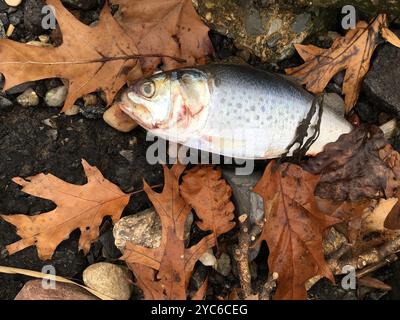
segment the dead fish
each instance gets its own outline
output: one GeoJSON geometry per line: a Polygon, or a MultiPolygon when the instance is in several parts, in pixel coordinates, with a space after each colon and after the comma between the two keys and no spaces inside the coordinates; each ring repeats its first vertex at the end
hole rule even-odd
{"type": "Polygon", "coordinates": [[[153,134],[167,140],[193,148],[230,157],[244,159],[263,159],[274,158],[284,155],[290,156],[312,137],[316,138],[306,152],[310,155],[320,152],[327,143],[336,141],[339,136],[352,130],[351,124],[346,121],[343,116],[328,108],[315,108],[315,98],[301,87],[296,85],[282,76],[246,66],[236,65],[215,64],[189,68],[184,68],[155,74],[152,76],[138,81],[125,92],[121,106],[122,110],[153,134]],[[303,136],[299,135],[299,131],[303,125],[303,136]]]}

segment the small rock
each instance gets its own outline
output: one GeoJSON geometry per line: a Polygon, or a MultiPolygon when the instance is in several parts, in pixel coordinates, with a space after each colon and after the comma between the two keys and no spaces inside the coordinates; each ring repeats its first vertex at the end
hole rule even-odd
{"type": "Polygon", "coordinates": [[[81,108],[80,109],[81,114],[86,118],[91,119],[101,119],[106,111],[106,107],[103,105],[97,104],[99,105],[94,105],[88,106],[81,108]]]}
{"type": "Polygon", "coordinates": [[[22,1],[23,0],[4,0],[6,4],[12,7],[16,7],[20,5],[22,1]]]}
{"type": "Polygon", "coordinates": [[[212,249],[210,248],[202,254],[202,255],[199,259],[200,262],[205,266],[210,266],[214,268],[216,268],[218,263],[217,264],[217,260],[214,254],[212,249]]]}
{"type": "Polygon", "coordinates": [[[132,163],[134,162],[134,154],[133,150],[122,150],[118,153],[129,162],[132,163]]]}
{"type": "Polygon", "coordinates": [[[6,35],[6,31],[5,29],[2,21],[0,21],[0,39],[3,39],[7,37],[6,35]]]}
{"type": "Polygon", "coordinates": [[[11,101],[8,99],[0,95],[0,109],[5,109],[11,107],[13,105],[12,101],[11,101]]]}
{"type": "Polygon", "coordinates": [[[116,300],[127,300],[130,298],[132,290],[132,282],[133,280],[131,272],[126,268],[115,264],[100,262],[91,265],[83,271],[83,280],[86,286],[116,300]]]}
{"type": "Polygon", "coordinates": [[[341,96],[336,93],[325,93],[323,97],[323,107],[326,108],[326,107],[334,111],[338,114],[344,117],[345,113],[345,105],[344,101],[341,96]]]}
{"type": "Polygon", "coordinates": [[[9,14],[8,16],[10,24],[11,27],[11,25],[16,26],[18,25],[23,21],[24,17],[24,12],[21,10],[16,10],[16,11],[9,14]]]}
{"type": "Polygon", "coordinates": [[[257,194],[251,191],[253,188],[261,178],[263,173],[259,170],[254,171],[251,175],[235,175],[235,169],[227,168],[223,168],[222,171],[223,176],[231,187],[233,192],[235,205],[238,215],[245,214],[243,213],[249,214],[250,221],[253,223],[256,223],[264,218],[264,210],[263,201],[261,197],[257,194]]]}
{"type": "Polygon", "coordinates": [[[47,289],[43,288],[42,284],[42,280],[31,280],[26,282],[24,286],[20,291],[15,298],[15,300],[99,300],[99,299],[84,289],[76,285],[64,283],[56,282],[56,286],[55,289],[47,289]]]}
{"type": "Polygon", "coordinates": [[[29,81],[31,82],[26,82],[19,85],[13,87],[7,90],[7,94],[13,95],[16,94],[22,93],[28,89],[33,87],[35,86],[35,82],[33,81],[29,81]]]}
{"type": "Polygon", "coordinates": [[[230,256],[228,254],[224,253],[223,252],[217,262],[217,271],[222,275],[226,277],[227,276],[230,274],[232,269],[230,256]]]}
{"type": "Polygon", "coordinates": [[[86,107],[95,106],[97,104],[98,100],[96,95],[94,94],[87,94],[82,97],[84,102],[84,106],[86,107]]]}
{"type": "Polygon", "coordinates": [[[48,119],[45,119],[41,122],[45,125],[53,129],[56,129],[57,127],[57,126],[54,120],[50,118],[46,118],[48,119]]]}
{"type": "Polygon", "coordinates": [[[292,30],[297,33],[300,33],[306,30],[309,26],[311,18],[311,15],[308,13],[303,13],[301,14],[296,16],[292,25],[292,30]]]}
{"type": "Polygon", "coordinates": [[[39,103],[39,98],[35,91],[33,89],[29,88],[30,89],[25,90],[22,94],[17,97],[17,103],[24,107],[30,107],[37,106],[39,103]]]}
{"type": "Polygon", "coordinates": [[[364,98],[360,98],[354,108],[358,115],[362,121],[367,123],[376,124],[378,121],[379,109],[376,105],[372,105],[364,98]]]}
{"type": "Polygon", "coordinates": [[[53,107],[62,107],[66,99],[68,92],[68,90],[66,86],[60,86],[47,91],[47,92],[45,96],[45,101],[48,106],[53,107]]]}
{"type": "MultiPolygon", "coordinates": [[[[160,246],[161,242],[161,234],[162,230],[161,223],[159,216],[153,208],[151,208],[138,213],[121,218],[115,225],[113,229],[113,233],[116,247],[122,252],[124,252],[126,242],[132,242],[138,245],[149,248],[156,248],[160,246]]],[[[193,215],[190,213],[186,221],[185,228],[185,239],[189,239],[190,231],[193,220],[193,215]]]]}
{"type": "Polygon", "coordinates": [[[79,114],[80,110],[80,107],[77,105],[73,105],[73,106],[66,110],[64,111],[65,115],[70,116],[76,115],[79,114]]]}
{"type": "Polygon", "coordinates": [[[260,6],[258,1],[236,1],[214,0],[210,6],[211,1],[207,0],[197,0],[196,9],[200,15],[211,29],[232,39],[236,47],[241,50],[245,50],[258,57],[264,62],[278,62],[291,56],[294,52],[294,44],[301,43],[315,31],[317,25],[324,25],[324,20],[318,16],[313,16],[309,13],[287,6],[280,6],[277,1],[265,7],[260,6]]]}
{"type": "MultiPolygon", "coordinates": [[[[378,110],[389,112],[398,116],[400,116],[400,64],[393,62],[400,61],[400,49],[390,44],[385,44],[376,51],[376,56],[372,63],[372,65],[364,81],[363,86],[364,92],[371,103],[376,106],[378,110]]],[[[400,31],[394,32],[400,37],[400,31]]]]}
{"type": "Polygon", "coordinates": [[[63,4],[71,7],[77,9],[81,9],[86,10],[95,8],[98,4],[98,1],[96,0],[62,0],[62,2],[63,4]]]}
{"type": "MultiPolygon", "coordinates": [[[[223,168],[222,171],[223,176],[231,187],[234,195],[233,200],[238,216],[245,213],[249,215],[249,220],[251,224],[259,224],[264,218],[264,207],[262,198],[257,194],[251,191],[253,188],[262,177],[263,172],[259,170],[255,170],[251,175],[236,175],[234,169],[228,168],[223,168]]],[[[257,246],[249,251],[249,258],[251,262],[259,253],[260,246],[257,246]]]]}
{"type": "Polygon", "coordinates": [[[115,129],[122,132],[128,132],[134,129],[138,124],[131,118],[122,111],[119,106],[119,103],[115,103],[103,114],[103,118],[106,123],[115,129]]]}

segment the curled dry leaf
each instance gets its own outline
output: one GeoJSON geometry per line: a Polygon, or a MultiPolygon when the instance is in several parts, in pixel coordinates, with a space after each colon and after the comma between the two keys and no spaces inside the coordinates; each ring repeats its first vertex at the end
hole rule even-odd
{"type": "Polygon", "coordinates": [[[400,185],[400,155],[388,145],[381,130],[373,126],[361,126],[350,133],[343,135],[335,142],[326,145],[323,151],[314,158],[308,160],[302,167],[315,175],[320,173],[321,177],[314,193],[319,197],[332,200],[340,203],[344,201],[350,201],[354,202],[365,199],[377,199],[383,197],[391,197],[395,196],[400,185]]]}
{"type": "Polygon", "coordinates": [[[201,219],[197,223],[198,227],[204,231],[212,231],[216,237],[233,229],[236,224],[232,221],[234,218],[234,206],[230,199],[232,194],[232,190],[225,180],[221,178],[222,174],[220,169],[213,169],[212,166],[197,166],[186,173],[183,177],[183,181],[180,188],[181,194],[185,201],[195,209],[197,216],[201,219]]]}
{"type": "Polygon", "coordinates": [[[53,201],[57,206],[54,210],[34,216],[20,214],[12,215],[1,215],[1,218],[17,227],[17,233],[22,239],[6,247],[10,255],[30,246],[36,245],[39,257],[43,260],[50,259],[58,245],[64,240],[68,238],[70,233],[76,229],[80,229],[79,248],[83,250],[85,254],[89,251],[92,242],[99,237],[99,227],[104,217],[110,216],[115,223],[120,217],[130,198],[130,194],[123,193],[116,185],[105,179],[98,169],[89,165],[86,161],[82,159],[82,163],[88,182],[84,185],[74,185],[66,182],[50,174],[40,174],[25,180],[21,178],[14,178],[13,181],[22,186],[22,191],[32,195],[53,201]]]}
{"type": "Polygon", "coordinates": [[[267,167],[263,176],[253,190],[264,199],[265,215],[265,223],[261,234],[257,242],[266,241],[270,252],[268,263],[270,273],[276,272],[279,276],[277,283],[277,289],[274,299],[306,299],[305,283],[311,278],[317,275],[326,277],[333,281],[333,276],[324,258],[322,245],[323,233],[329,226],[336,224],[340,220],[325,214],[318,207],[314,195],[314,190],[319,180],[318,176],[308,173],[299,166],[291,164],[283,164],[277,167],[273,160],[267,167]]]}
{"type": "Polygon", "coordinates": [[[119,5],[120,15],[120,22],[124,29],[131,35],[137,46],[140,54],[158,53],[184,59],[187,63],[183,64],[169,58],[141,58],[142,67],[145,74],[149,74],[153,72],[161,62],[163,65],[163,69],[167,70],[186,65],[191,65],[205,63],[205,57],[213,51],[211,42],[208,36],[208,28],[201,20],[194,9],[191,0],[138,0],[134,1],[126,0],[113,0],[112,2],[119,5]]]}
{"type": "Polygon", "coordinates": [[[76,100],[85,94],[99,90],[104,90],[106,98],[109,105],[117,93],[127,80],[127,74],[136,64],[138,60],[133,60],[130,56],[139,54],[134,42],[113,18],[107,5],[102,10],[98,25],[90,27],[80,22],[67,10],[63,6],[59,0],[47,0],[47,4],[52,5],[55,9],[57,20],[62,33],[63,43],[58,47],[50,47],[46,48],[36,47],[6,39],[0,39],[0,72],[4,74],[6,80],[4,90],[25,82],[55,77],[63,78],[69,81],[68,95],[64,105],[63,112],[71,108],[76,100]]]}
{"type": "MultiPolygon", "coordinates": [[[[216,245],[216,236],[212,233],[206,236],[197,243],[189,248],[185,248],[184,231],[184,227],[187,217],[191,210],[190,205],[185,202],[179,191],[179,179],[185,167],[179,164],[175,164],[170,170],[164,165],[164,187],[162,193],[156,193],[145,183],[144,189],[149,198],[160,217],[162,226],[162,232],[161,245],[157,248],[145,248],[132,243],[127,243],[123,257],[120,259],[124,260],[136,276],[139,287],[143,290],[145,299],[153,299],[166,300],[177,299],[181,300],[187,298],[187,289],[193,270],[195,264],[204,252],[216,245]]],[[[200,287],[200,293],[205,291],[205,285],[200,287]]],[[[199,294],[194,294],[194,298],[199,298],[199,294]]]]}
{"type": "Polygon", "coordinates": [[[303,45],[297,44],[296,49],[305,62],[304,64],[297,67],[286,69],[287,73],[296,77],[300,80],[302,84],[306,84],[307,89],[314,93],[321,93],[333,76],[342,70],[346,70],[342,91],[345,96],[346,111],[349,112],[354,106],[358,98],[362,82],[369,69],[371,57],[381,38],[381,33],[390,42],[398,46],[400,41],[387,27],[388,23],[386,14],[380,14],[368,24],[367,22],[363,21],[358,22],[356,28],[348,31],[344,37],[338,37],[329,49],[324,49],[311,45],[303,45]]]}

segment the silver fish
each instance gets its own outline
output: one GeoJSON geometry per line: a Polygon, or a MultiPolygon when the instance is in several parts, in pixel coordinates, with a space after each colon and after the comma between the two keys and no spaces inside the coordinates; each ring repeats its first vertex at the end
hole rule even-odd
{"type": "Polygon", "coordinates": [[[201,150],[235,158],[248,159],[263,159],[274,158],[284,155],[291,156],[296,149],[300,148],[312,137],[316,138],[308,149],[307,154],[312,155],[320,152],[327,143],[336,141],[339,136],[352,130],[352,126],[340,115],[328,108],[315,107],[314,96],[282,76],[245,66],[216,64],[181,69],[155,74],[148,78],[140,80],[128,89],[123,98],[122,110],[150,132],[167,140],[201,150]],[[307,126],[299,141],[298,130],[305,121],[307,126]]]}

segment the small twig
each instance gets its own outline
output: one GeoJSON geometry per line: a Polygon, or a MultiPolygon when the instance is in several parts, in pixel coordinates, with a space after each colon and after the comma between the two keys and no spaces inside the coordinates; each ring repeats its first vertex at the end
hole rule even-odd
{"type": "Polygon", "coordinates": [[[361,278],[377,270],[394,262],[398,260],[398,258],[396,254],[393,254],[385,258],[385,260],[373,265],[372,265],[357,272],[356,276],[358,277],[356,278],[361,278]]]}
{"type": "Polygon", "coordinates": [[[274,273],[270,273],[266,282],[263,287],[262,291],[259,296],[259,299],[262,300],[270,300],[271,294],[274,289],[275,289],[276,285],[276,280],[278,279],[278,275],[279,276],[277,272],[272,272],[274,273]]]}
{"type": "Polygon", "coordinates": [[[237,262],[239,277],[243,295],[245,299],[253,294],[251,283],[251,277],[248,259],[249,255],[249,249],[250,239],[248,221],[248,217],[245,213],[239,217],[239,225],[240,229],[239,234],[239,240],[238,245],[235,250],[235,258],[237,262]]]}
{"type": "Polygon", "coordinates": [[[390,241],[387,242],[378,247],[369,248],[369,249],[360,254],[343,259],[338,261],[334,264],[329,263],[332,270],[335,275],[342,274],[342,270],[344,266],[348,265],[352,266],[357,270],[363,269],[371,265],[375,266],[382,262],[387,257],[400,251],[400,236],[390,241]]]}

